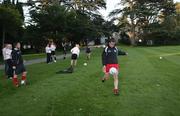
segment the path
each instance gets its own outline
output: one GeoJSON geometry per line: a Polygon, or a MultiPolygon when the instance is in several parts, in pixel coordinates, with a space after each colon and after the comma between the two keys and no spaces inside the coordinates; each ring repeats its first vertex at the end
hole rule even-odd
{"type": "MultiPolygon", "coordinates": [[[[40,59],[36,59],[25,61],[25,65],[30,65],[39,63],[46,62],[46,58],[38,58],[40,59]]],[[[58,55],[56,56],[58,61],[58,59],[63,59],[64,55],[58,55]]],[[[4,65],[0,65],[0,70],[4,69],[4,65]]],[[[70,57],[70,54],[67,54],[66,57],[70,57]]]]}

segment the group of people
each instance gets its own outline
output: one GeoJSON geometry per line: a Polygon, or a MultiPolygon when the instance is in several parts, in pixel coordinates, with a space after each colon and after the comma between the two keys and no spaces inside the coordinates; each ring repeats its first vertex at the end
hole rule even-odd
{"type": "MultiPolygon", "coordinates": [[[[5,46],[2,51],[5,63],[5,72],[9,79],[12,79],[13,81],[14,86],[17,87],[19,86],[18,75],[21,74],[22,74],[21,83],[21,85],[25,85],[27,84],[26,73],[26,69],[23,62],[22,54],[20,48],[21,48],[21,44],[19,42],[14,44],[14,49],[12,49],[12,45],[10,44],[5,44],[5,46]]],[[[102,61],[104,76],[102,79],[102,82],[104,82],[109,79],[111,72],[110,74],[110,70],[113,68],[115,69],[115,73],[111,74],[113,75],[114,83],[114,87],[113,91],[115,95],[119,95],[118,82],[118,77],[120,66],[119,68],[118,59],[118,55],[127,55],[127,53],[120,50],[116,47],[116,43],[114,39],[110,39],[107,45],[104,49],[102,55],[102,61]]],[[[53,41],[52,43],[48,43],[45,49],[46,50],[47,58],[47,63],[49,63],[53,61],[56,62],[56,56],[55,54],[56,46],[53,41]]],[[[80,48],[79,44],[75,44],[75,46],[70,50],[71,54],[71,68],[74,68],[76,65],[77,64],[77,60],[80,54],[80,48]]],[[[87,55],[87,60],[89,60],[90,59],[91,51],[90,47],[87,46],[85,50],[85,51],[87,55]]],[[[64,49],[65,54],[66,54],[66,50],[64,49]]]]}
{"type": "MultiPolygon", "coordinates": [[[[46,47],[45,50],[47,55],[47,59],[46,61],[48,64],[52,62],[52,61],[57,62],[55,51],[56,51],[56,46],[54,42],[49,42],[46,47]]],[[[80,53],[79,44],[75,44],[75,45],[70,51],[72,55],[71,56],[71,65],[72,67],[76,66],[77,62],[77,58],[78,58],[80,53]]],[[[67,44],[66,42],[62,42],[63,51],[64,57],[63,55],[63,59],[66,59],[67,49],[67,44]]],[[[91,51],[90,47],[88,46],[87,46],[85,51],[87,55],[87,60],[88,60],[90,59],[91,51]]]]}
{"type": "Polygon", "coordinates": [[[21,74],[22,74],[21,82],[21,85],[25,85],[27,84],[26,75],[26,69],[24,65],[24,60],[23,62],[22,54],[20,48],[21,50],[21,44],[18,42],[14,44],[14,49],[12,49],[12,45],[10,44],[5,44],[3,49],[2,50],[3,56],[5,63],[5,73],[7,77],[8,78],[13,80],[13,83],[15,87],[18,87],[20,84],[19,85],[18,75],[21,74]]]}
{"type": "Polygon", "coordinates": [[[56,59],[56,55],[55,50],[56,52],[56,46],[54,42],[49,42],[46,47],[45,49],[47,56],[47,60],[46,61],[48,64],[52,62],[57,62],[56,59]]]}

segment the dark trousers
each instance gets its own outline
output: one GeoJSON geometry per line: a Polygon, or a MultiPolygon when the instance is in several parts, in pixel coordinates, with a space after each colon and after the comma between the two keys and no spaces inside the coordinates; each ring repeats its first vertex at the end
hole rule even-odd
{"type": "Polygon", "coordinates": [[[5,72],[8,77],[13,77],[13,71],[12,64],[12,60],[10,59],[6,60],[5,61],[5,72]]]}
{"type": "Polygon", "coordinates": [[[4,72],[5,70],[5,75],[8,75],[8,67],[7,60],[4,61],[4,67],[5,65],[4,69],[5,67],[4,72]]]}
{"type": "Polygon", "coordinates": [[[52,59],[51,57],[51,53],[47,53],[47,63],[50,63],[52,59]]]}

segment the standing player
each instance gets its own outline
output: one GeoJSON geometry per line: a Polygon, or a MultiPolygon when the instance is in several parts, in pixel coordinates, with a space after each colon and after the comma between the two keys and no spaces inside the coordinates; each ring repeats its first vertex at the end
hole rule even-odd
{"type": "Polygon", "coordinates": [[[71,57],[71,67],[75,67],[77,63],[77,58],[78,58],[80,53],[79,44],[76,44],[74,48],[71,49],[72,56],[71,57]]]}
{"type": "Polygon", "coordinates": [[[52,60],[51,57],[51,44],[50,43],[48,44],[47,45],[45,49],[47,56],[47,60],[46,61],[48,65],[52,60]]]}
{"type": "Polygon", "coordinates": [[[25,85],[27,84],[26,81],[27,83],[26,79],[26,75],[27,73],[25,68],[24,63],[22,56],[21,49],[20,51],[21,45],[19,42],[14,44],[15,47],[13,51],[12,52],[12,65],[14,70],[13,83],[15,87],[18,87],[19,86],[18,77],[19,74],[22,74],[21,83],[21,85],[25,85]]]}
{"type": "Polygon", "coordinates": [[[88,45],[86,48],[87,60],[90,60],[91,54],[91,49],[88,45]]]}
{"type": "Polygon", "coordinates": [[[2,51],[3,59],[4,59],[5,71],[4,69],[5,73],[5,76],[7,76],[8,64],[7,66],[6,58],[6,54],[7,44],[4,44],[2,51]]]}
{"type": "Polygon", "coordinates": [[[12,45],[10,44],[8,44],[7,47],[5,54],[6,58],[6,62],[8,67],[7,72],[9,80],[10,79],[12,79],[13,75],[12,61],[12,54],[11,56],[12,52],[12,45]]]}
{"type": "Polygon", "coordinates": [[[12,55],[11,57],[12,49],[12,45],[10,44],[6,44],[4,48],[3,49],[3,55],[5,63],[5,73],[8,77],[10,80],[13,76],[12,63],[12,55]]]}
{"type": "Polygon", "coordinates": [[[114,82],[114,89],[113,91],[115,95],[119,95],[118,86],[118,73],[119,69],[118,60],[117,56],[120,55],[127,55],[127,53],[125,52],[119,51],[115,46],[115,41],[114,39],[110,39],[108,43],[108,44],[107,48],[106,46],[102,54],[102,61],[103,67],[103,71],[105,74],[103,78],[102,77],[102,82],[103,82],[108,79],[109,79],[109,72],[111,68],[115,68],[116,69],[116,73],[113,74],[114,82]]]}
{"type": "Polygon", "coordinates": [[[56,53],[55,55],[56,46],[54,42],[52,42],[51,47],[51,57],[54,62],[56,62],[56,53]]]}

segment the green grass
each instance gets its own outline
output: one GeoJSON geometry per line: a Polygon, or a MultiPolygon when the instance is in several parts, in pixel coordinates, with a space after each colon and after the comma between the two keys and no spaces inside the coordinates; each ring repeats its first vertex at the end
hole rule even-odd
{"type": "MultiPolygon", "coordinates": [[[[120,80],[120,96],[115,96],[112,94],[113,84],[113,80],[112,78],[104,83],[99,80],[104,75],[101,71],[101,55],[102,49],[93,50],[92,60],[89,62],[87,67],[83,66],[85,56],[81,54],[78,64],[74,74],[61,74],[57,75],[55,72],[69,66],[69,59],[53,64],[48,65],[44,63],[27,66],[30,85],[25,87],[15,88],[12,85],[11,81],[0,78],[0,116],[72,116],[180,116],[180,55],[176,55],[164,56],[162,60],[158,58],[164,54],[177,53],[180,51],[180,46],[152,47],[148,48],[140,47],[123,47],[130,55],[119,57],[121,68],[119,80],[120,80]]],[[[1,75],[2,77],[2,70],[1,75]]]]}

